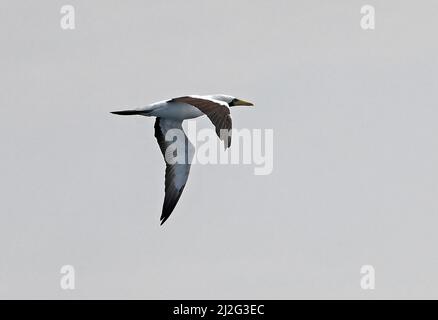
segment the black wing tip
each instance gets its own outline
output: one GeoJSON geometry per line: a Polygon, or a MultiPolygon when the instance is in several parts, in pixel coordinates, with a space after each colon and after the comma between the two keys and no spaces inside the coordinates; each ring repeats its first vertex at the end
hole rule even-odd
{"type": "Polygon", "coordinates": [[[162,215],[160,219],[160,226],[164,226],[162,225],[167,221],[170,216],[170,214],[166,216],[164,216],[162,215]]]}
{"type": "Polygon", "coordinates": [[[160,226],[162,226],[168,219],[172,213],[174,208],[176,204],[176,203],[172,206],[174,207],[169,210],[168,208],[164,209],[163,210],[160,219],[160,226]]]}
{"type": "Polygon", "coordinates": [[[176,204],[177,203],[175,203],[172,208],[172,205],[169,209],[169,205],[168,201],[165,201],[163,204],[162,215],[161,213],[160,222],[160,226],[162,226],[168,219],[172,213],[174,208],[176,204]]]}
{"type": "Polygon", "coordinates": [[[185,183],[177,192],[175,195],[175,193],[171,194],[166,193],[165,198],[163,205],[162,213],[160,219],[160,226],[164,224],[171,215],[180,199],[182,193],[185,187],[185,183]]]}
{"type": "Polygon", "coordinates": [[[221,136],[219,137],[223,142],[224,146],[224,150],[226,150],[231,147],[231,137],[229,134],[228,136],[222,137],[221,136]]]}
{"type": "Polygon", "coordinates": [[[225,149],[232,147],[231,146],[231,138],[229,138],[228,141],[228,143],[225,143],[225,149]]]}

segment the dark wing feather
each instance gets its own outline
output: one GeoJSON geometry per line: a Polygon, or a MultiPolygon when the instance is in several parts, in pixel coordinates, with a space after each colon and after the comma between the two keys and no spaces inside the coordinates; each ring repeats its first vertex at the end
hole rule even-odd
{"type": "Polygon", "coordinates": [[[202,98],[187,96],[183,97],[175,98],[168,102],[177,102],[189,104],[197,108],[206,115],[211,121],[215,127],[218,137],[224,142],[225,148],[229,147],[231,144],[231,138],[232,120],[230,114],[230,110],[225,102],[221,103],[220,102],[202,98]]]}
{"type": "Polygon", "coordinates": [[[177,204],[186,184],[190,170],[191,162],[193,154],[193,147],[182,129],[182,122],[180,121],[161,118],[157,117],[154,128],[155,128],[155,136],[166,163],[165,182],[165,196],[163,204],[161,219],[161,225],[168,219],[177,204]],[[179,129],[183,135],[182,139],[176,139],[176,141],[166,141],[166,133],[171,129],[179,129]],[[185,153],[183,162],[169,163],[169,160],[175,160],[178,155],[177,153],[183,149],[185,153]],[[177,148],[168,148],[172,144],[177,148]]]}

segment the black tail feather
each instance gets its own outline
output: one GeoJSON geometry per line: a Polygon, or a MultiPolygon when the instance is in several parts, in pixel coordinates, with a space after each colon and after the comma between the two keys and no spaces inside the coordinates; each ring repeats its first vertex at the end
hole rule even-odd
{"type": "Polygon", "coordinates": [[[123,111],[117,111],[111,112],[112,114],[121,115],[136,115],[140,114],[140,112],[136,110],[125,110],[123,111]]]}

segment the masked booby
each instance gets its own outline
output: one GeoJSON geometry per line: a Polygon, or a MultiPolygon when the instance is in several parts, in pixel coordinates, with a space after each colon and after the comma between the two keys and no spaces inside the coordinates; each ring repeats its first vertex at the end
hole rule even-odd
{"type": "Polygon", "coordinates": [[[161,225],[168,219],[175,207],[183,191],[189,175],[192,157],[194,148],[183,131],[182,124],[183,120],[195,118],[205,115],[209,118],[215,127],[216,134],[223,142],[226,149],[231,146],[231,136],[232,122],[230,114],[230,107],[239,106],[253,106],[252,103],[228,95],[220,94],[215,95],[203,95],[205,96],[194,95],[179,97],[168,100],[156,102],[147,106],[129,110],[110,112],[117,115],[139,115],[151,117],[156,117],[155,126],[155,136],[166,163],[165,180],[165,195],[160,219],[161,225]],[[172,156],[178,150],[185,150],[184,161],[180,162],[169,161],[169,152],[165,152],[171,144],[177,144],[176,149],[171,150],[172,156]],[[167,132],[172,129],[180,129],[184,134],[184,141],[167,141],[165,138],[167,132]]]}

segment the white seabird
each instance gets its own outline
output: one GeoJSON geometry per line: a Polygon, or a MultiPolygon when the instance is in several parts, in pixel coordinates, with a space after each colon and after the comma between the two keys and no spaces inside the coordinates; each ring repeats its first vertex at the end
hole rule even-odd
{"type": "MultiPolygon", "coordinates": [[[[197,95],[185,96],[163,101],[157,102],[147,106],[129,110],[110,112],[119,115],[139,115],[156,117],[155,126],[155,136],[166,163],[165,184],[165,196],[160,220],[162,225],[170,216],[178,201],[184,189],[190,170],[193,146],[184,133],[184,141],[167,141],[165,138],[168,131],[172,129],[178,129],[184,132],[182,128],[182,121],[186,119],[190,119],[205,115],[209,118],[215,127],[217,135],[224,143],[225,149],[231,145],[231,136],[232,122],[230,114],[230,107],[237,106],[253,106],[253,103],[238,99],[232,96],[222,94],[201,96],[197,95]],[[165,153],[170,144],[180,144],[184,144],[182,148],[176,147],[177,150],[185,150],[184,163],[169,163],[169,153],[165,153]]],[[[172,153],[176,150],[171,149],[172,153]]]]}

